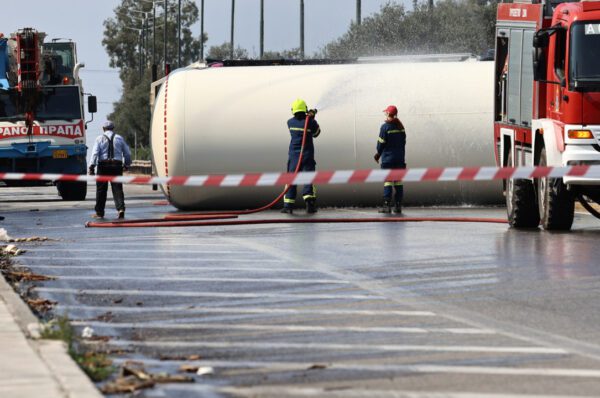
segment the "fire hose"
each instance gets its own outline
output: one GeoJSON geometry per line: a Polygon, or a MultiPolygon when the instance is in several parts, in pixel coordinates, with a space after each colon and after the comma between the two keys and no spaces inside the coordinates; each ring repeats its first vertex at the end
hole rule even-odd
{"type": "MultiPolygon", "coordinates": [[[[263,206],[253,209],[228,211],[224,212],[207,212],[188,214],[171,214],[162,218],[100,222],[87,222],[84,226],[92,228],[112,228],[127,227],[131,228],[152,227],[212,226],[254,225],[267,224],[282,224],[319,223],[373,223],[406,222],[466,222],[489,223],[506,223],[506,219],[455,217],[377,217],[355,218],[309,218],[299,219],[295,218],[275,219],[235,220],[238,216],[259,213],[270,209],[278,203],[292,186],[288,184],[282,192],[271,202],[263,206]]],[[[294,173],[294,177],[299,173],[302,163],[308,127],[311,116],[310,111],[306,116],[299,158],[294,173]]]]}

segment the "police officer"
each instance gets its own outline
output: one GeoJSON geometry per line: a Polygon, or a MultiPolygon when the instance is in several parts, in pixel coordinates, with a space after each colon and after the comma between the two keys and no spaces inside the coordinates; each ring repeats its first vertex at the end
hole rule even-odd
{"type": "MultiPolygon", "coordinates": [[[[308,125],[301,165],[298,171],[315,171],[316,165],[314,154],[314,149],[313,138],[318,137],[321,132],[319,125],[314,118],[316,110],[309,110],[305,101],[298,98],[292,105],[292,110],[293,116],[287,123],[291,138],[288,154],[287,172],[295,172],[300,155],[306,118],[310,118],[308,125]]],[[[316,190],[314,185],[305,185],[303,191],[303,198],[306,204],[307,213],[317,213],[316,200],[316,190]]],[[[290,187],[284,198],[284,206],[282,213],[292,214],[298,189],[295,185],[290,187]]]]}
{"type": "MultiPolygon", "coordinates": [[[[127,144],[121,136],[114,133],[114,124],[110,121],[106,121],[103,125],[103,134],[97,138],[94,144],[89,169],[89,174],[94,176],[96,166],[99,167],[97,171],[99,175],[119,176],[131,165],[131,157],[130,150],[127,144]]],[[[108,186],[108,182],[96,182],[97,187],[95,213],[92,218],[103,218],[107,196],[108,186]]],[[[125,206],[123,188],[123,184],[111,182],[111,187],[116,208],[118,212],[118,218],[122,220],[125,216],[125,206]]]]}
{"type": "MultiPolygon", "coordinates": [[[[373,158],[378,164],[381,158],[381,169],[406,168],[405,157],[406,134],[404,126],[397,117],[398,111],[396,106],[390,105],[384,110],[385,116],[385,123],[381,126],[377,146],[377,152],[373,158]]],[[[401,213],[402,202],[403,198],[403,187],[402,182],[396,181],[386,181],[384,184],[384,200],[383,207],[378,211],[381,213],[391,213],[393,204],[395,213],[401,213]],[[392,197],[395,188],[395,199],[393,202],[392,197]]]]}

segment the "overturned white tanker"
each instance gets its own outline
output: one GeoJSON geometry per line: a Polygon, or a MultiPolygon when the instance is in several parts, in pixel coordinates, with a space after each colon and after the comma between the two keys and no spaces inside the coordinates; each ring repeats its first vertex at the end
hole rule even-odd
{"type": "MultiPolygon", "coordinates": [[[[382,109],[391,103],[396,105],[407,132],[407,167],[494,166],[492,134],[493,106],[493,63],[440,57],[435,58],[362,60],[352,63],[325,63],[321,61],[314,64],[240,66],[234,62],[212,66],[201,64],[175,71],[164,81],[154,102],[151,133],[154,168],[158,176],[170,176],[285,171],[289,138],[286,122],[291,115],[289,106],[295,98],[302,98],[319,110],[317,117],[323,132],[315,142],[317,170],[341,170],[378,168],[373,160],[379,129],[383,119],[382,109]]],[[[281,187],[214,188],[169,186],[163,188],[171,203],[181,209],[205,210],[209,209],[248,208],[266,203],[281,191],[281,187]]],[[[412,183],[405,190],[405,203],[409,205],[491,204],[502,202],[501,184],[497,182],[412,183]]],[[[382,184],[318,186],[318,201],[321,206],[354,206],[373,205],[381,202],[382,184]]]]}

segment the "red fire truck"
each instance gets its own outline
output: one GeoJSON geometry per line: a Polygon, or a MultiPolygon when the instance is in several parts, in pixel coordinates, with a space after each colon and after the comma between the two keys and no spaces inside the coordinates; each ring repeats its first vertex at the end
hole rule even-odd
{"type": "MultiPolygon", "coordinates": [[[[498,5],[496,39],[494,136],[496,147],[496,161],[499,166],[563,166],[600,164],[600,1],[563,2],[546,0],[541,3],[502,3],[498,5]]],[[[579,199],[583,206],[596,216],[600,215],[589,203],[600,202],[600,179],[576,177],[555,178],[551,177],[534,179],[509,179],[504,182],[509,223],[515,228],[537,228],[541,224],[546,230],[569,230],[573,224],[575,199],[579,199]]]]}

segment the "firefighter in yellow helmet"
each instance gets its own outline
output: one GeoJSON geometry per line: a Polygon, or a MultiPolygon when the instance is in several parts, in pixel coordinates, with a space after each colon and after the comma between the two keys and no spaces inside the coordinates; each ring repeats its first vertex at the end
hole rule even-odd
{"type": "MultiPolygon", "coordinates": [[[[302,160],[299,171],[315,171],[316,165],[314,154],[314,148],[313,139],[319,136],[321,132],[319,125],[314,118],[316,114],[316,110],[308,110],[308,106],[304,100],[298,99],[292,103],[292,114],[294,115],[287,123],[291,138],[288,154],[287,172],[295,172],[300,156],[306,118],[309,117],[304,148],[302,152],[302,160]]],[[[303,198],[306,204],[307,213],[313,213],[317,212],[316,199],[316,190],[314,185],[305,185],[303,191],[303,198]]],[[[292,215],[297,193],[297,186],[291,186],[284,198],[284,207],[281,213],[288,213],[292,215]]]]}

